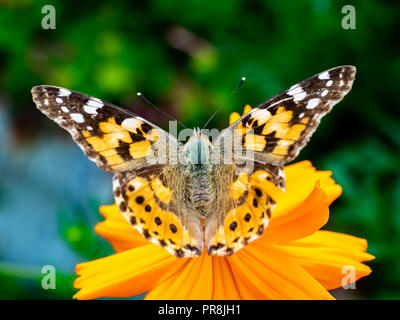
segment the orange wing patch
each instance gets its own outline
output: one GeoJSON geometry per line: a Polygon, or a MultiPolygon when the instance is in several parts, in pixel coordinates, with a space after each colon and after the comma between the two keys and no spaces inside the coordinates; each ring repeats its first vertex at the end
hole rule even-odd
{"type": "MultiPolygon", "coordinates": [[[[292,110],[288,110],[283,106],[278,106],[274,114],[270,111],[266,109],[260,109],[256,110],[243,121],[238,124],[235,130],[235,133],[243,136],[243,146],[248,150],[262,152],[267,152],[279,158],[287,156],[290,151],[290,146],[300,139],[302,135],[305,131],[309,122],[309,117],[294,120],[294,114],[292,110]]],[[[250,107],[246,106],[248,112],[251,111],[250,107]]],[[[236,115],[232,120],[237,119],[236,115]]]]}
{"type": "Polygon", "coordinates": [[[148,131],[144,130],[144,123],[136,118],[129,118],[124,120],[121,125],[117,124],[114,118],[108,118],[107,121],[99,122],[97,135],[94,135],[90,130],[83,130],[82,133],[88,144],[105,159],[107,165],[111,167],[123,164],[127,158],[136,159],[144,158],[152,153],[151,145],[158,140],[158,132],[154,128],[148,131]],[[129,146],[128,151],[122,148],[124,145],[129,146]]]}

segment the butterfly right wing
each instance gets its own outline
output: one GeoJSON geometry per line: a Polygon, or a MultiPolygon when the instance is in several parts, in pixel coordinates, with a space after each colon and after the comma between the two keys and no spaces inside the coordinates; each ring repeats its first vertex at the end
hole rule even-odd
{"type": "Polygon", "coordinates": [[[219,182],[216,191],[216,197],[212,211],[216,213],[207,217],[205,227],[205,239],[207,251],[211,255],[225,256],[233,254],[249,243],[262,235],[264,230],[268,225],[271,215],[276,203],[276,195],[280,193],[284,188],[285,179],[282,166],[276,166],[272,164],[262,165],[256,163],[253,172],[245,169],[237,171],[235,165],[218,165],[214,168],[219,178],[219,182]]]}
{"type": "Polygon", "coordinates": [[[214,143],[216,160],[231,154],[237,164],[246,158],[256,162],[265,164],[270,163],[281,165],[295,159],[301,150],[308,142],[318,126],[322,117],[326,115],[351,89],[355,77],[356,69],[352,66],[339,66],[320,73],[300,82],[272,98],[260,104],[223,131],[214,143]]]}
{"type": "Polygon", "coordinates": [[[203,232],[201,219],[187,209],[184,190],[188,177],[180,165],[166,165],[164,166],[154,166],[146,169],[120,173],[116,173],[113,180],[113,188],[115,200],[121,212],[130,224],[142,234],[148,240],[166,249],[172,254],[178,257],[190,257],[199,256],[203,249],[203,232]]]}

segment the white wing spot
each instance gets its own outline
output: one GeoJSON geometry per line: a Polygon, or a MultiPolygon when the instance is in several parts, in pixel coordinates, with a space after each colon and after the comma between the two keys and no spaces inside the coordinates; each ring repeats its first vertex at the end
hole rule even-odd
{"type": "Polygon", "coordinates": [[[124,120],[123,121],[121,124],[122,128],[123,128],[131,132],[136,132],[137,129],[142,123],[143,122],[135,118],[129,118],[124,120]]]}
{"type": "Polygon", "coordinates": [[[339,85],[342,86],[344,85],[344,81],[342,80],[341,79],[339,85]]]}
{"type": "Polygon", "coordinates": [[[45,99],[44,102],[45,105],[48,105],[49,103],[48,99],[45,99]]]}
{"type": "Polygon", "coordinates": [[[61,109],[63,112],[68,113],[69,111],[69,110],[66,106],[62,106],[61,109]]]}
{"type": "Polygon", "coordinates": [[[332,82],[334,81],[330,80],[326,82],[326,86],[329,87],[334,83],[332,82]]]}
{"type": "Polygon", "coordinates": [[[62,88],[59,90],[59,96],[69,96],[71,93],[72,92],[66,89],[62,88]]]}
{"type": "Polygon", "coordinates": [[[87,104],[89,106],[99,108],[103,106],[104,104],[100,101],[101,100],[97,101],[93,99],[92,99],[88,101],[87,104]]]}
{"type": "Polygon", "coordinates": [[[328,94],[329,90],[325,89],[321,94],[322,97],[326,96],[328,94]]]}
{"type": "Polygon", "coordinates": [[[56,98],[56,102],[59,103],[63,103],[63,100],[60,98],[56,98]]]}
{"type": "Polygon", "coordinates": [[[322,80],[325,79],[330,79],[328,71],[322,73],[317,77],[322,80]]]}
{"type": "Polygon", "coordinates": [[[314,99],[310,99],[307,104],[306,108],[308,109],[312,109],[316,107],[320,102],[321,100],[318,98],[312,98],[314,99]]]}
{"type": "Polygon", "coordinates": [[[303,113],[302,112],[299,116],[300,119],[304,117],[305,114],[303,113]]]}
{"type": "Polygon", "coordinates": [[[253,119],[257,120],[259,125],[266,123],[271,116],[271,113],[267,110],[263,109],[259,109],[252,113],[252,119],[253,119]]]}
{"type": "Polygon", "coordinates": [[[304,99],[307,95],[308,94],[304,91],[301,92],[294,95],[294,99],[292,100],[296,101],[300,101],[304,99]]]}
{"type": "Polygon", "coordinates": [[[90,126],[87,126],[87,130],[91,131],[92,130],[94,129],[90,126]]]}
{"type": "Polygon", "coordinates": [[[72,113],[71,115],[71,119],[78,123],[83,123],[84,121],[84,116],[83,118],[82,114],[76,113],[72,113]]]}
{"type": "Polygon", "coordinates": [[[98,107],[88,106],[89,105],[84,105],[84,107],[83,108],[86,113],[91,114],[97,114],[97,111],[98,107]]]}
{"type": "Polygon", "coordinates": [[[301,93],[303,91],[301,87],[297,84],[289,88],[288,92],[287,93],[287,94],[292,96],[298,93],[301,93]]]}

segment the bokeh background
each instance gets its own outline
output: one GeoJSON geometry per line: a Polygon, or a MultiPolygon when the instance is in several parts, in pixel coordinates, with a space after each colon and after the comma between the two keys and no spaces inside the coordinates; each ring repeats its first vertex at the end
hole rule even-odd
{"type": "Polygon", "coordinates": [[[223,0],[147,1],[64,1],[2,0],[0,4],[0,299],[70,299],[75,291],[72,286],[75,264],[114,253],[109,243],[95,234],[93,228],[102,218],[98,212],[99,205],[112,203],[111,175],[102,171],[86,158],[65,132],[41,114],[34,106],[30,92],[32,85],[53,84],[89,94],[125,107],[161,126],[167,127],[168,119],[138,99],[135,92],[140,91],[150,100],[188,126],[201,126],[229,95],[243,75],[247,81],[229,103],[215,118],[210,126],[221,129],[227,125],[229,112],[241,110],[246,103],[254,106],[294,84],[314,74],[338,65],[353,64],[358,70],[353,90],[322,122],[317,132],[298,159],[310,159],[317,168],[333,171],[333,176],[343,188],[343,194],[332,206],[330,221],[325,228],[366,238],[369,243],[368,251],[378,258],[370,264],[374,273],[357,283],[357,290],[335,291],[336,297],[351,299],[400,299],[400,148],[399,85],[400,81],[399,30],[399,2],[371,0],[361,1],[308,0],[304,1],[223,0]],[[55,265],[57,272],[57,290],[43,290],[41,286],[43,265],[55,265]],[[341,25],[343,5],[352,4],[356,10],[356,30],[344,30],[341,25]],[[42,30],[42,6],[52,4],[56,10],[56,30],[42,30]]]}

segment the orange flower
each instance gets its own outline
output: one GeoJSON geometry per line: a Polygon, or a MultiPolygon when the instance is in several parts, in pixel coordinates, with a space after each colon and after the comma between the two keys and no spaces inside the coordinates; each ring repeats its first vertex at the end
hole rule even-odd
{"type": "MultiPolygon", "coordinates": [[[[342,271],[344,266],[352,266],[357,280],[371,273],[371,269],[362,263],[375,258],[366,252],[368,241],[345,234],[319,230],[327,223],[329,216],[329,206],[341,193],[341,187],[334,182],[329,171],[317,171],[308,160],[285,167],[286,181],[286,191],[278,195],[277,203],[268,226],[261,237],[229,257],[209,256],[205,250],[199,258],[178,258],[170,254],[164,249],[148,241],[133,228],[120,213],[117,205],[101,206],[100,211],[106,219],[95,227],[96,232],[110,241],[118,253],[107,257],[77,265],[76,272],[80,277],[75,280],[74,287],[81,289],[73,296],[78,299],[93,299],[101,297],[130,297],[147,292],[145,299],[334,299],[328,291],[342,286],[342,280],[345,275],[342,271]]],[[[230,116],[231,124],[241,116],[235,113],[230,116]]],[[[252,109],[246,105],[245,113],[252,109]]]]}

